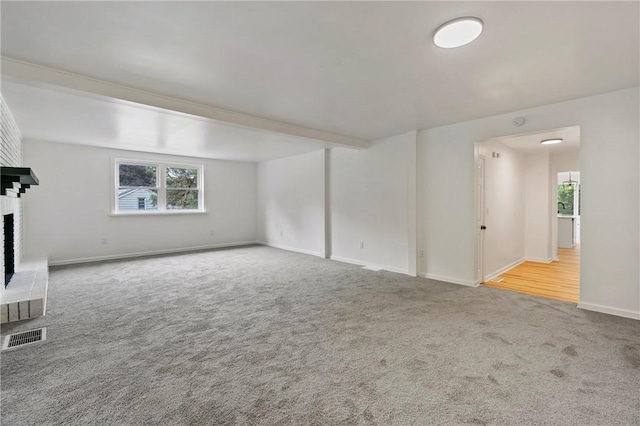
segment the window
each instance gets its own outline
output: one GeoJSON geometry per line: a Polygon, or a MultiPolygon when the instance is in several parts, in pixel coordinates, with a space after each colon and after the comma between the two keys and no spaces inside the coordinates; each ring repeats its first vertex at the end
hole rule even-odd
{"type": "Polygon", "coordinates": [[[166,167],[166,204],[167,209],[175,210],[188,209],[198,209],[198,198],[199,194],[198,185],[198,170],[193,168],[166,167]]]}
{"type": "Polygon", "coordinates": [[[115,213],[150,213],[167,212],[176,213],[187,211],[204,212],[204,207],[202,189],[203,167],[199,165],[184,165],[164,163],[149,163],[137,161],[116,160],[116,188],[115,213]]]}
{"type": "Polygon", "coordinates": [[[557,206],[558,214],[563,215],[580,215],[580,187],[578,183],[573,185],[558,185],[557,190],[558,199],[557,206]]]}

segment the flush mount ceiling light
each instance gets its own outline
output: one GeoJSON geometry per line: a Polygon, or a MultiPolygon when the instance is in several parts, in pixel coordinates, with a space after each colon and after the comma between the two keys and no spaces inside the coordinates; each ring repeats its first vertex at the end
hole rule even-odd
{"type": "Polygon", "coordinates": [[[541,141],[540,143],[544,145],[558,144],[559,143],[563,142],[563,139],[561,138],[555,138],[551,139],[546,139],[541,141]]]}
{"type": "Polygon", "coordinates": [[[436,46],[443,48],[453,48],[462,46],[472,42],[480,36],[483,31],[483,21],[475,17],[462,17],[447,22],[440,26],[435,32],[433,36],[433,40],[436,46]]]}

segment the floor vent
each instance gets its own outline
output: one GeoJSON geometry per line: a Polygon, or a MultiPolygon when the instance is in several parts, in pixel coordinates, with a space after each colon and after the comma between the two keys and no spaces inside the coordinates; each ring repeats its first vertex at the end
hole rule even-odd
{"type": "Polygon", "coordinates": [[[4,350],[26,345],[37,342],[46,340],[46,328],[42,328],[19,333],[12,334],[5,337],[2,348],[4,350]]]}

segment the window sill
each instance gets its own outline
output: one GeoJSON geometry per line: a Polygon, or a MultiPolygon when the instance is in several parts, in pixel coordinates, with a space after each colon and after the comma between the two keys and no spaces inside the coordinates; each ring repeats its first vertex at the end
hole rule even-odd
{"type": "Polygon", "coordinates": [[[147,217],[152,216],[170,216],[193,215],[202,215],[207,214],[207,211],[198,210],[196,211],[171,211],[149,212],[113,212],[109,213],[109,216],[119,217],[126,216],[126,217],[141,216],[147,217]]]}

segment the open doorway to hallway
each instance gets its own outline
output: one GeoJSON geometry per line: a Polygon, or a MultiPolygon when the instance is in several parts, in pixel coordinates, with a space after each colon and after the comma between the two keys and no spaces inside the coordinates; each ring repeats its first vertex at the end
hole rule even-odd
{"type": "Polygon", "coordinates": [[[580,266],[579,226],[580,222],[580,167],[579,163],[580,129],[575,127],[491,139],[476,143],[476,168],[477,281],[489,286],[565,301],[579,302],[580,266]],[[548,140],[562,140],[554,144],[540,143],[548,140]]]}

